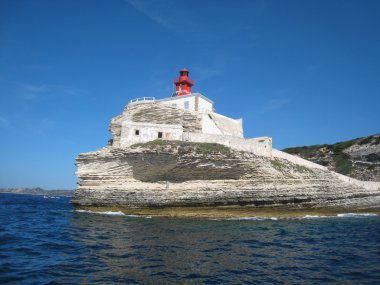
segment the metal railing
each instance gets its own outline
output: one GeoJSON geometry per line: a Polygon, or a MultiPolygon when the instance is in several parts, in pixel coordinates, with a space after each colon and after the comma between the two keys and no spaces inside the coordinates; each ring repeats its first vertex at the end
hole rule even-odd
{"type": "Polygon", "coordinates": [[[130,100],[129,104],[130,103],[134,103],[147,102],[153,102],[155,101],[155,97],[140,97],[142,98],[138,98],[130,100]]]}

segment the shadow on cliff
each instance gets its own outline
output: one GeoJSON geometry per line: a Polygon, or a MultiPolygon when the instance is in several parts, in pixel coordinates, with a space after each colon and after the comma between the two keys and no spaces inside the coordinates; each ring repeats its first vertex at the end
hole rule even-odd
{"type": "Polygon", "coordinates": [[[213,180],[236,179],[240,179],[243,174],[239,165],[239,160],[235,159],[221,160],[216,160],[211,157],[206,156],[194,158],[195,157],[183,157],[179,155],[167,153],[148,153],[150,154],[138,155],[128,158],[128,164],[132,166],[133,178],[145,182],[167,181],[170,182],[183,182],[191,180],[213,180]]]}

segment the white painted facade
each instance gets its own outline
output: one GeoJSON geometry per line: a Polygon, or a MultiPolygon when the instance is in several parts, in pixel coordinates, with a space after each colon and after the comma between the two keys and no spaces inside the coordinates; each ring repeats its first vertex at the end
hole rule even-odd
{"type": "Polygon", "coordinates": [[[218,134],[232,136],[242,138],[244,137],[243,132],[242,119],[233,119],[214,112],[212,112],[207,114],[203,114],[202,119],[202,133],[218,134]]]}
{"type": "Polygon", "coordinates": [[[296,164],[301,165],[312,168],[317,168],[323,170],[327,170],[327,168],[323,166],[304,159],[300,157],[293,155],[287,153],[276,149],[273,149],[272,152],[272,156],[275,157],[287,160],[291,162],[296,164]]]}
{"type": "Polygon", "coordinates": [[[158,100],[156,100],[157,103],[169,106],[171,106],[179,108],[190,111],[194,111],[203,113],[212,112],[213,112],[214,108],[214,102],[209,99],[201,94],[199,93],[192,93],[188,95],[172,97],[158,100]]]}
{"type": "Polygon", "coordinates": [[[120,147],[126,147],[138,143],[143,143],[154,140],[158,139],[171,140],[182,140],[183,127],[180,125],[158,124],[148,123],[141,123],[126,121],[125,120],[122,124],[120,140],[120,147]]]}
{"type": "Polygon", "coordinates": [[[224,135],[208,134],[200,133],[184,132],[183,135],[183,141],[206,143],[218,143],[229,147],[235,150],[249,152],[257,155],[271,157],[272,153],[272,139],[269,137],[262,137],[248,140],[243,138],[236,137],[224,135]]]}
{"type": "Polygon", "coordinates": [[[140,123],[131,121],[128,117],[121,124],[120,142],[119,147],[126,147],[138,143],[143,143],[158,139],[196,142],[217,143],[225,145],[235,150],[250,152],[257,155],[272,157],[272,139],[269,137],[265,137],[249,139],[244,139],[242,119],[233,119],[214,112],[214,102],[199,93],[193,93],[185,96],[179,96],[158,100],[148,97],[132,100],[129,104],[148,104],[146,103],[160,104],[181,109],[187,111],[200,118],[201,128],[201,132],[184,132],[182,125],[147,123],[140,123]]]}

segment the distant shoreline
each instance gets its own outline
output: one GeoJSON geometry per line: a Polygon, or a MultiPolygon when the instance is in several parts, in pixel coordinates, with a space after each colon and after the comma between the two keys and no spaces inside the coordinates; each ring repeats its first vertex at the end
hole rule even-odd
{"type": "Polygon", "coordinates": [[[0,194],[19,194],[23,195],[27,194],[32,195],[37,195],[56,196],[73,196],[75,190],[45,190],[41,188],[9,188],[3,189],[5,188],[1,189],[0,190],[0,194]]]}

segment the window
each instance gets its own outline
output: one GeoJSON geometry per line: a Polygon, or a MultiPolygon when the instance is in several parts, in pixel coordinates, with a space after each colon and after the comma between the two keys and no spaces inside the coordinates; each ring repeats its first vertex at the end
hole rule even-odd
{"type": "Polygon", "coordinates": [[[139,134],[139,130],[135,130],[135,135],[138,136],[139,136],[140,132],[139,134]]]}
{"type": "Polygon", "coordinates": [[[163,136],[163,132],[158,132],[158,138],[160,138],[160,140],[163,136]]]}
{"type": "Polygon", "coordinates": [[[185,101],[184,103],[184,107],[185,109],[189,109],[189,101],[185,101]]]}

